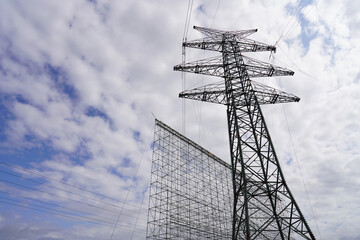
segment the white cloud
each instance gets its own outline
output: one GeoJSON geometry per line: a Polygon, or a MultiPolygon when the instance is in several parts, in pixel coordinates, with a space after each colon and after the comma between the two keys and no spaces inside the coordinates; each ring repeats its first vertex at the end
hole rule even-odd
{"type": "MultiPolygon", "coordinates": [[[[14,117],[7,119],[6,132],[0,132],[7,139],[1,143],[1,153],[36,149],[44,146],[49,149],[51,156],[40,159],[26,159],[32,164],[31,171],[118,199],[123,199],[132,183],[131,178],[138,171],[136,181],[128,198],[133,203],[139,205],[139,196],[147,187],[151,158],[150,146],[153,136],[153,119],[151,112],[177,130],[181,130],[181,100],[176,98],[181,89],[181,74],[172,71],[172,66],[181,62],[181,44],[187,5],[180,1],[105,1],[34,1],[30,2],[2,1],[0,11],[0,94],[10,99],[6,106],[14,117]],[[100,111],[98,115],[87,114],[90,106],[100,111]],[[58,80],[46,65],[59,70],[58,80]],[[140,132],[139,140],[134,137],[134,132],[140,132]]],[[[286,64],[297,72],[293,78],[266,79],[260,80],[271,85],[278,82],[282,89],[300,96],[301,102],[284,106],[297,156],[303,176],[299,175],[294,154],[291,148],[282,106],[268,106],[264,108],[270,130],[288,182],[305,214],[310,220],[313,231],[317,234],[301,181],[305,181],[323,239],[355,239],[360,235],[354,223],[358,222],[359,177],[359,114],[359,68],[357,63],[360,55],[359,38],[359,3],[344,1],[319,1],[300,10],[308,22],[303,30],[297,18],[292,18],[288,9],[297,7],[298,1],[221,1],[213,27],[223,29],[260,29],[252,38],[274,45],[282,33],[287,34],[279,43],[274,63],[280,65],[286,64]],[[315,34],[306,48],[302,43],[303,32],[315,34]],[[285,158],[293,161],[287,166],[285,158]]],[[[186,134],[227,161],[229,156],[225,106],[186,101],[186,134]]],[[[95,239],[109,235],[112,229],[100,226],[88,228],[76,224],[67,232],[60,226],[50,226],[30,223],[22,217],[7,224],[5,232],[10,234],[18,230],[15,224],[22,223],[28,227],[21,237],[39,236],[56,239],[95,239]]],[[[218,1],[194,1],[191,25],[210,26],[213,20],[218,1]]],[[[208,83],[207,78],[187,74],[187,87],[208,83]]],[[[207,53],[189,49],[187,56],[189,60],[206,57],[207,53]]],[[[52,197],[34,193],[30,196],[40,200],[52,197]]],[[[189,29],[189,40],[200,36],[189,29]]],[[[14,155],[1,157],[1,161],[11,161],[14,155]]],[[[127,229],[117,231],[118,236],[132,231],[127,229]]],[[[268,59],[268,53],[259,53],[259,58],[268,59]]],[[[58,190],[52,189],[53,193],[61,194],[58,190]]]]}

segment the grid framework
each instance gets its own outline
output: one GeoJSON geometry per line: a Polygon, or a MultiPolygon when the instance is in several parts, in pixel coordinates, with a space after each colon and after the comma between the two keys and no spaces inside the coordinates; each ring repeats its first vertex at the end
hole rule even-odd
{"type": "Polygon", "coordinates": [[[231,239],[232,219],[232,202],[233,196],[232,191],[231,166],[160,121],[156,120],[155,125],[149,201],[149,206],[147,230],[147,239],[231,239]]]}

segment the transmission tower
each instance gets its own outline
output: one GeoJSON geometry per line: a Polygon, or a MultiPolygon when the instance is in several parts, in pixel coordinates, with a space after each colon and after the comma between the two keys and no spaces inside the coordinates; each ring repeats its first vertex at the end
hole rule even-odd
{"type": "Polygon", "coordinates": [[[248,36],[256,32],[258,30],[224,31],[194,26],[194,28],[203,34],[204,38],[182,43],[186,47],[220,52],[221,56],[175,66],[173,70],[221,77],[225,80],[219,83],[207,85],[180,93],[178,97],[226,105],[227,109],[228,131],[229,136],[233,189],[233,210],[232,239],[315,239],[313,234],[291,192],[286,182],[273,146],[260,105],[290,102],[299,102],[299,98],[295,96],[256,82],[249,78],[294,75],[293,71],[282,68],[244,56],[244,52],[275,51],[275,47],[249,39],[248,36]]]}

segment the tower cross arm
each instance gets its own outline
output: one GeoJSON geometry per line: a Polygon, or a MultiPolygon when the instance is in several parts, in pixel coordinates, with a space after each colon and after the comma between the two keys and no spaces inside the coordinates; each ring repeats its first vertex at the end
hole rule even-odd
{"type": "MultiPolygon", "coordinates": [[[[224,105],[228,105],[226,97],[225,84],[222,82],[219,83],[209,84],[204,86],[184,91],[179,94],[179,97],[182,98],[208,102],[220,104],[224,105]]],[[[252,89],[256,96],[259,104],[271,104],[293,102],[299,102],[300,98],[294,95],[271,87],[257,82],[255,81],[251,81],[252,89]]],[[[239,87],[232,90],[235,96],[244,94],[239,87]]],[[[246,101],[242,98],[235,98],[238,99],[243,99],[235,104],[242,106],[246,106],[246,101]]]]}
{"type": "Polygon", "coordinates": [[[183,98],[195,100],[208,102],[226,105],[227,104],[224,83],[220,82],[221,83],[209,84],[201,87],[188,90],[181,92],[179,95],[180,98],[183,98]]]}
{"type": "Polygon", "coordinates": [[[249,77],[262,77],[281,76],[294,75],[294,72],[288,69],[280,67],[264,62],[257,60],[251,58],[246,56],[242,56],[243,60],[244,58],[244,62],[243,64],[248,73],[249,77]]]}
{"type": "Polygon", "coordinates": [[[251,81],[252,87],[254,92],[257,97],[259,104],[271,104],[280,103],[295,102],[299,102],[300,98],[294,95],[271,87],[257,82],[255,81],[251,81]]]}
{"type": "Polygon", "coordinates": [[[258,29],[243,30],[235,31],[231,31],[219,30],[210,28],[194,26],[194,29],[200,32],[206,36],[215,38],[216,37],[231,36],[241,39],[239,38],[244,38],[258,31],[256,30],[258,29]]]}
{"type": "MultiPolygon", "coordinates": [[[[183,46],[187,47],[213,51],[222,52],[223,50],[222,45],[223,47],[223,41],[221,37],[211,38],[213,37],[207,37],[205,38],[199,39],[185,42],[184,41],[183,46]]],[[[241,38],[243,39],[235,40],[234,42],[238,47],[241,52],[252,52],[267,51],[271,51],[275,52],[276,51],[276,47],[259,42],[246,38],[241,38]]]]}
{"type": "Polygon", "coordinates": [[[223,77],[224,75],[224,69],[223,67],[224,65],[221,57],[214,57],[216,58],[211,58],[183,64],[181,64],[174,66],[174,70],[177,71],[190,72],[198,74],[201,74],[215,76],[223,77]]]}
{"type": "Polygon", "coordinates": [[[241,69],[246,69],[248,77],[252,78],[260,77],[283,76],[289,75],[293,75],[295,73],[293,71],[260,61],[241,55],[240,56],[236,56],[227,63],[225,64],[222,59],[222,57],[217,57],[181,64],[174,66],[174,70],[177,71],[190,72],[192,73],[208,75],[221,77],[225,77],[224,68],[226,67],[234,72],[233,78],[239,78],[243,71],[236,71],[236,68],[241,69]],[[243,62],[235,63],[238,57],[243,59],[243,62]]]}

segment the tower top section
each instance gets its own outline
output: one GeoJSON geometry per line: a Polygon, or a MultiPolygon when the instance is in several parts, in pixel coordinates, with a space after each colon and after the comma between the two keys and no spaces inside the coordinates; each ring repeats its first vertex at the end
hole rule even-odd
{"type": "Polygon", "coordinates": [[[205,36],[215,38],[221,38],[225,36],[231,36],[235,37],[239,39],[244,38],[258,31],[257,30],[257,29],[242,30],[234,31],[228,31],[220,30],[209,28],[194,26],[193,28],[198,31],[204,34],[205,36]]]}

